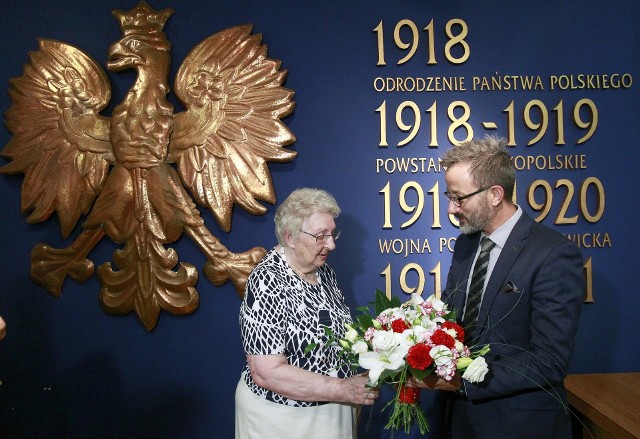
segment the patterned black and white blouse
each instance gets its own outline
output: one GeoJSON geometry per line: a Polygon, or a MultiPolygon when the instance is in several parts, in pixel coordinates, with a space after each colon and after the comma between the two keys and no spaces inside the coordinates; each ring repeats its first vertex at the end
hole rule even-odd
{"type": "MultiPolygon", "coordinates": [[[[318,269],[320,283],[313,285],[299,278],[288,265],[281,254],[273,248],[254,269],[249,276],[244,299],[240,308],[240,327],[245,354],[258,355],[284,354],[289,364],[317,373],[334,377],[344,378],[354,375],[347,366],[338,361],[336,347],[326,348],[325,343],[327,339],[324,330],[325,325],[330,327],[335,334],[343,335],[345,331],[344,324],[352,321],[349,309],[337,284],[334,271],[326,264],[318,269]],[[317,343],[315,349],[305,355],[304,350],[310,343],[317,343]]],[[[245,365],[245,380],[250,389],[257,395],[277,403],[300,407],[316,406],[324,403],[293,400],[256,385],[253,381],[247,364],[245,365]]]]}

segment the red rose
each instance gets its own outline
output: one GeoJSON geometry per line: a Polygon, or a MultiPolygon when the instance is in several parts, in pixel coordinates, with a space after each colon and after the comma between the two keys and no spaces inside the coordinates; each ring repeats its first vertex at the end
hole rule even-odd
{"type": "Polygon", "coordinates": [[[431,337],[431,341],[436,345],[443,345],[450,349],[452,349],[455,345],[455,339],[441,329],[437,329],[431,337]]]}
{"type": "Polygon", "coordinates": [[[456,339],[461,342],[463,342],[465,333],[463,328],[458,324],[454,322],[450,321],[445,321],[441,326],[445,329],[452,329],[456,331],[456,339]]]}
{"type": "Polygon", "coordinates": [[[409,327],[402,319],[397,319],[392,322],[391,327],[394,333],[401,333],[405,331],[405,330],[410,328],[409,327]]]}
{"type": "Polygon", "coordinates": [[[433,360],[429,353],[430,349],[427,345],[420,343],[411,347],[408,352],[407,357],[407,362],[412,368],[420,370],[424,370],[430,366],[433,362],[433,360]]]}

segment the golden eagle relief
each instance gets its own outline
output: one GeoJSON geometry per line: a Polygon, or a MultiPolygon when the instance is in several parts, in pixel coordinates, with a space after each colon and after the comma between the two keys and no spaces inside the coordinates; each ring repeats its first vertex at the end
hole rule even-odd
{"type": "Polygon", "coordinates": [[[195,204],[208,207],[224,230],[229,232],[234,203],[255,215],[267,210],[258,200],[275,203],[275,194],[267,162],[285,162],[294,159],[296,152],[282,148],[296,139],[280,119],[294,111],[293,92],[281,86],[287,74],[278,61],[269,58],[259,35],[251,35],[251,25],[233,27],[215,34],[198,44],[180,65],[175,81],[175,94],[187,110],[176,114],[167,98],[171,47],[163,28],[173,9],[155,11],[142,1],[130,12],[114,11],[122,31],[122,38],[110,47],[107,68],[112,71],[135,69],[138,76],[122,102],[114,108],[110,118],[100,114],[110,101],[111,93],[108,79],[101,67],[81,50],[59,41],[39,39],[39,50],[31,53],[21,76],[10,80],[9,93],[12,103],[6,114],[6,125],[13,136],[0,154],[12,160],[0,169],[5,174],[24,173],[20,206],[30,224],[45,221],[55,212],[59,219],[62,236],[67,238],[83,216],[82,231],[69,247],[58,249],[39,243],[31,253],[31,277],[51,294],[59,297],[66,276],[81,283],[93,275],[94,265],[86,256],[105,235],[123,246],[113,254],[114,266],[107,262],[96,270],[101,286],[100,301],[105,311],[121,315],[134,310],[148,332],[155,327],[161,309],[177,315],[190,314],[197,308],[200,299],[195,287],[199,274],[193,265],[179,261],[175,250],[164,246],[187,234],[208,258],[202,272],[217,287],[230,279],[242,296],[248,273],[266,252],[260,246],[241,253],[231,253],[207,228],[195,204]]]}

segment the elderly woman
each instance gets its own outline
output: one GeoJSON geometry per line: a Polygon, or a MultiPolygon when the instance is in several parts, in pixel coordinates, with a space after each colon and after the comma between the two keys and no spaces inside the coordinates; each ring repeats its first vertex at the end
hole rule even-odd
{"type": "Polygon", "coordinates": [[[366,387],[367,377],[354,374],[337,357],[338,348],[326,346],[325,328],[329,328],[337,335],[345,334],[345,324],[352,321],[334,272],[326,263],[327,256],[335,248],[340,232],[333,221],[341,212],[333,196],[322,190],[303,188],[294,191],[277,210],[275,217],[276,231],[279,244],[269,252],[250,274],[240,312],[240,325],[247,362],[236,390],[236,438],[351,438],[355,436],[354,407],[361,404],[372,405],[378,394],[376,390],[366,387]],[[311,344],[317,345],[312,351],[305,353],[305,348],[311,344]]]}

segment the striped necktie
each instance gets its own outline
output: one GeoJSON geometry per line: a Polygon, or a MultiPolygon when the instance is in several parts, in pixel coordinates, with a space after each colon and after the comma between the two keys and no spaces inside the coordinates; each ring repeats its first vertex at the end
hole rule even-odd
{"type": "MultiPolygon", "coordinates": [[[[469,288],[463,321],[463,326],[465,334],[469,334],[474,330],[479,313],[489,259],[490,253],[495,244],[488,237],[484,237],[481,242],[481,250],[474,266],[470,287],[469,288]]],[[[469,336],[466,340],[472,340],[469,336]]]]}

